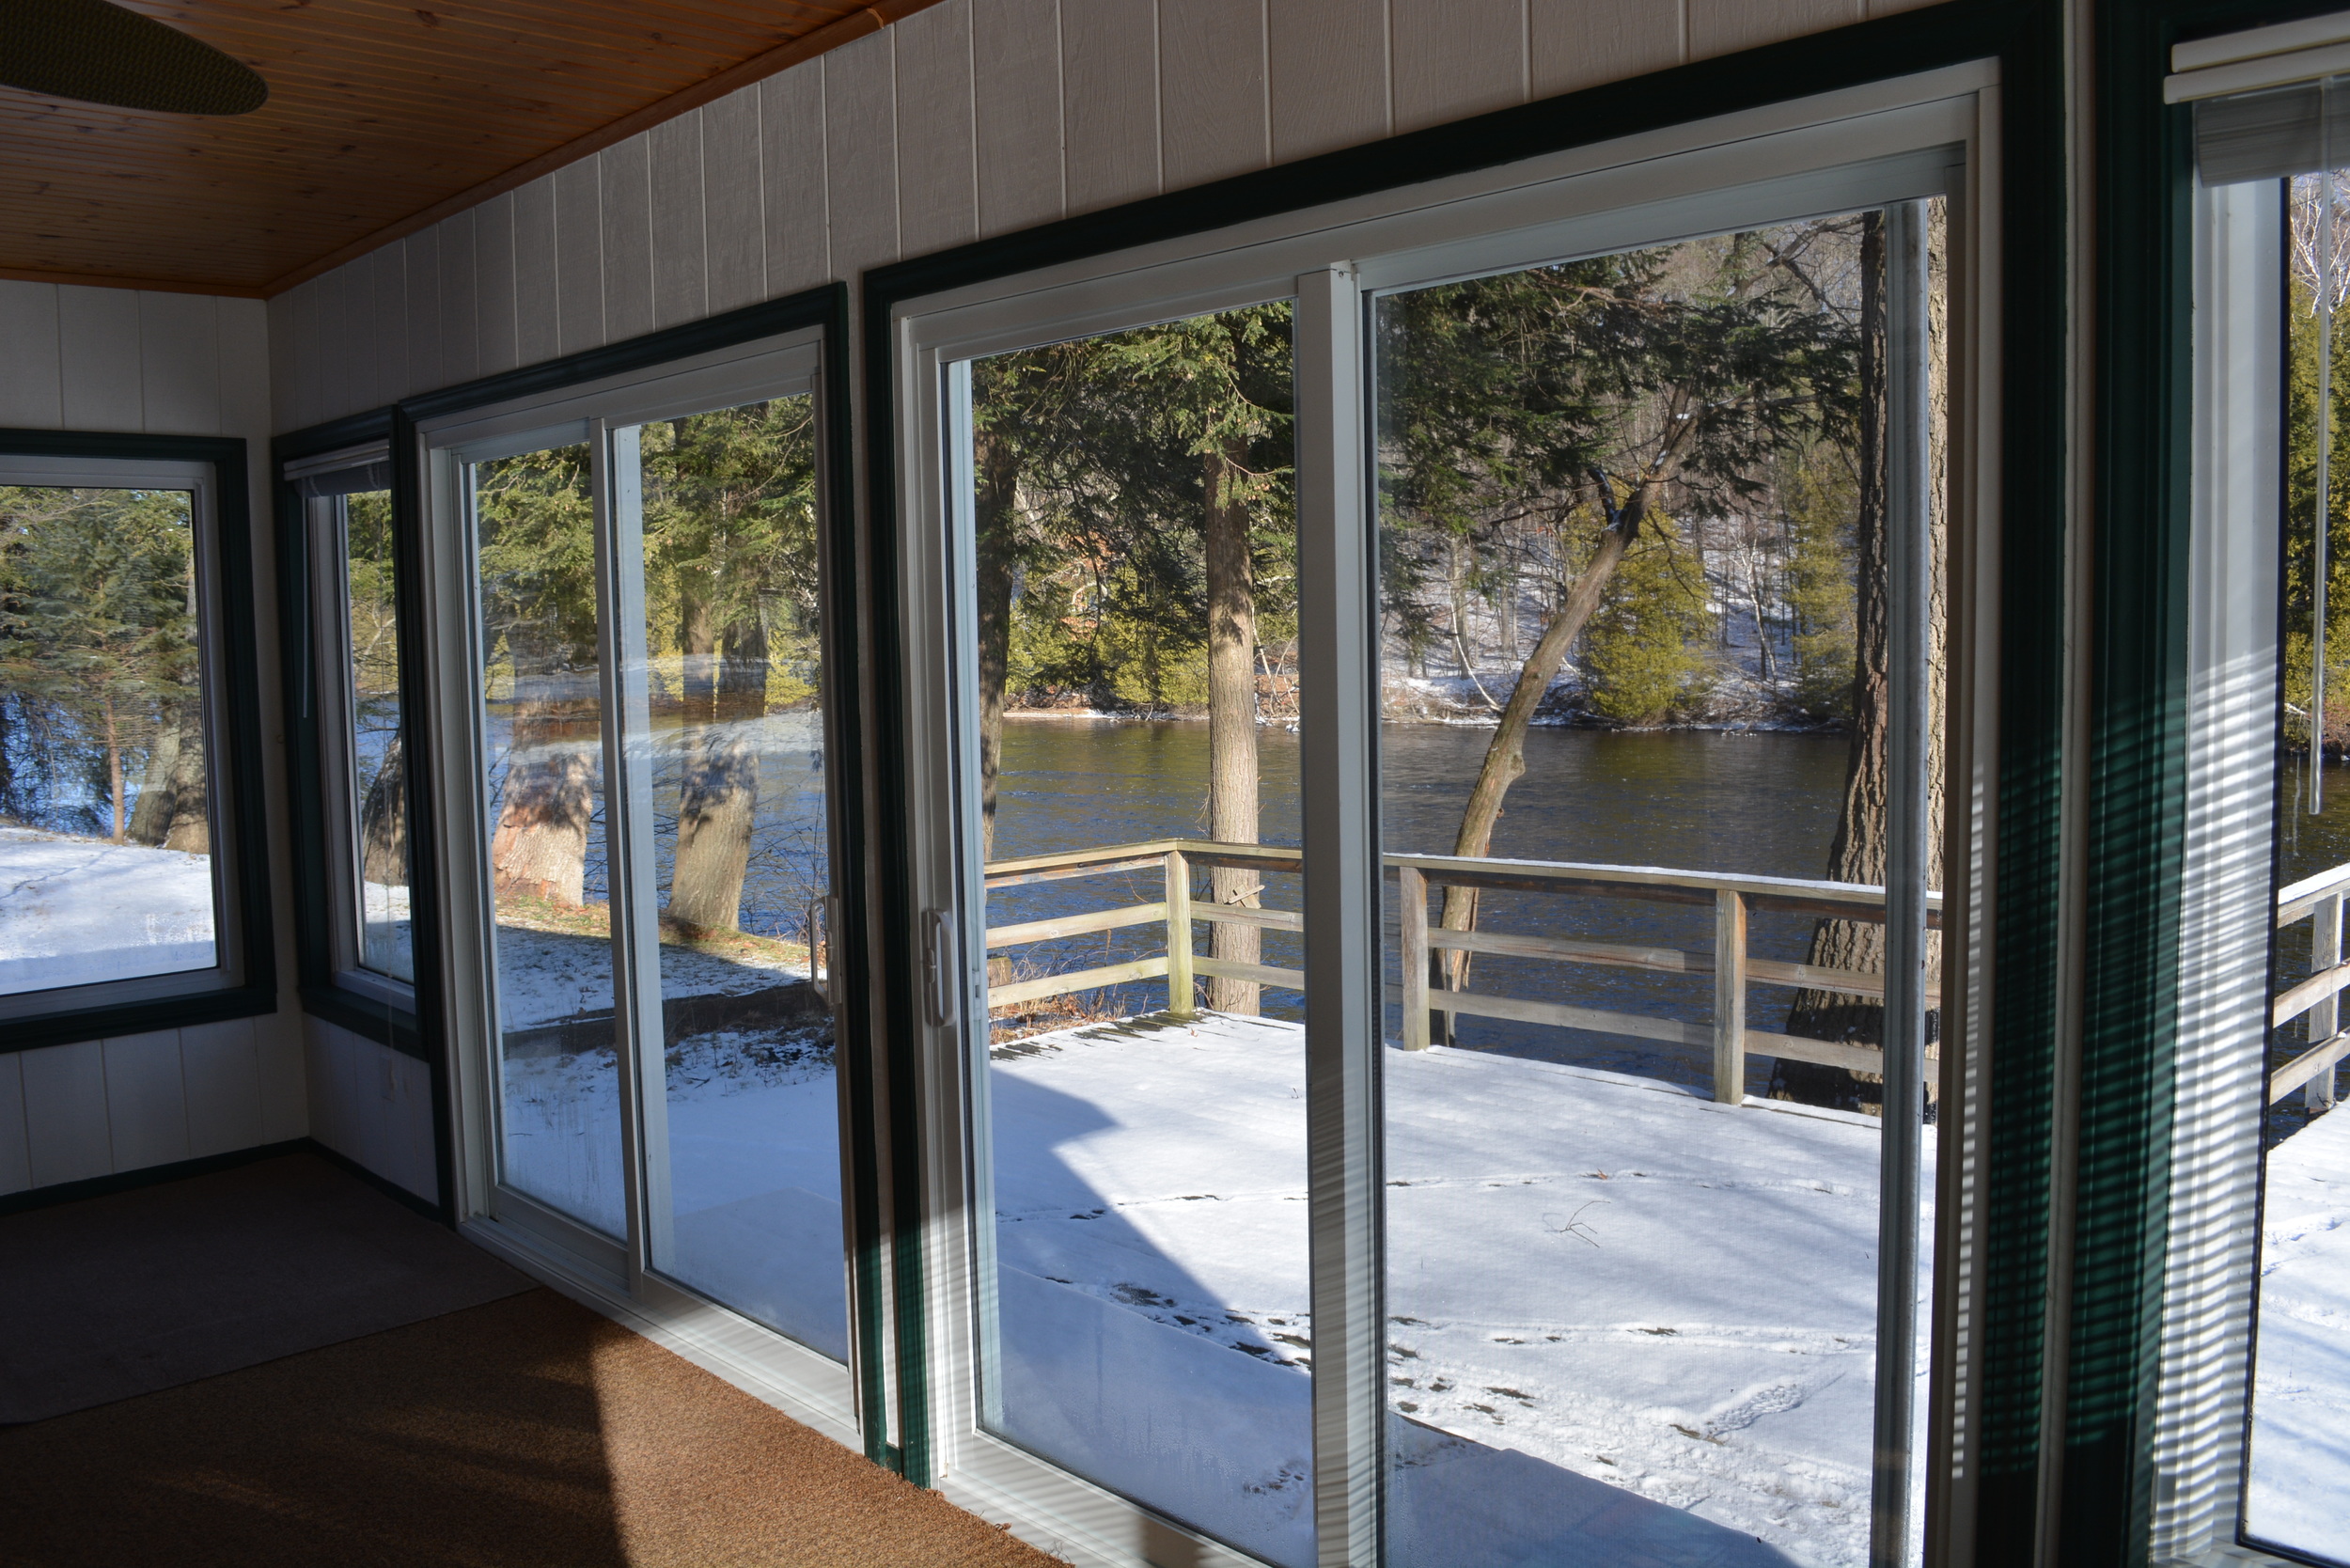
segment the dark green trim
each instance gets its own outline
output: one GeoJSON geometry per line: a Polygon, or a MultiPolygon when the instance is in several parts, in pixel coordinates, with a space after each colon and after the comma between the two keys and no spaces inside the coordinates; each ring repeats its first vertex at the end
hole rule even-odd
{"type": "Polygon", "coordinates": [[[231,923],[243,971],[237,983],[133,1002],[79,1006],[8,1019],[0,1028],[0,1053],[275,1012],[278,1009],[256,640],[253,528],[248,494],[247,443],[239,438],[0,430],[0,454],[204,463],[213,469],[214,522],[211,542],[219,584],[220,623],[204,628],[216,658],[212,678],[218,682],[224,732],[212,792],[227,843],[214,858],[231,880],[226,919],[231,923]]]}
{"type": "Polygon", "coordinates": [[[297,1138],[69,1183],[57,1184],[0,1197],[0,1216],[102,1197],[229,1169],[290,1154],[309,1153],[324,1159],[428,1219],[454,1227],[443,1205],[423,1199],[308,1136],[297,1138]]]}
{"type": "MultiPolygon", "coordinates": [[[[820,329],[826,524],[824,541],[826,677],[832,692],[832,783],[826,806],[841,929],[831,933],[833,987],[843,1047],[873,1038],[869,1006],[870,964],[862,934],[870,928],[864,867],[867,760],[858,694],[862,664],[856,629],[865,596],[858,575],[848,289],[835,282],[686,324],[410,399],[389,413],[395,517],[402,545],[400,576],[402,624],[430,625],[423,585],[423,504],[416,422],[668,365],[699,354],[810,327],[820,329]]],[[[838,1050],[847,1160],[864,1178],[847,1184],[857,1388],[868,1456],[884,1458],[885,1363],[876,1075],[870,1051],[838,1050]]],[[[429,792],[437,777],[424,735],[411,731],[414,904],[439,910],[437,817],[429,792]]],[[[417,1030],[431,1072],[442,1191],[454,1193],[454,1155],[446,1077],[451,1069],[437,1007],[422,1008],[417,1030]]],[[[329,450],[372,438],[362,422],[346,420],[305,433],[312,450],[329,450]]],[[[441,996],[437,932],[433,941],[417,940],[417,996],[441,996]]],[[[431,712],[419,651],[417,667],[403,674],[408,713],[431,712]]],[[[408,638],[402,649],[421,649],[420,638],[408,638]]]]}
{"type": "Polygon", "coordinates": [[[2173,43],[2328,12],[2340,5],[2229,0],[2100,0],[2097,18],[2095,500],[2092,528],[2081,1043],[2058,1556],[2069,1568],[2120,1568],[2147,1560],[2154,1494],[2154,1436],[2170,1181],[2186,800],[2189,498],[2192,475],[2192,112],[2162,102],[2173,43]]]}
{"type": "MultiPolygon", "coordinates": [[[[876,593],[870,603],[877,718],[872,752],[881,821],[903,821],[909,808],[903,738],[910,721],[899,597],[895,309],[924,295],[1680,123],[1990,56],[2001,61],[2003,290],[2002,557],[1999,581],[2000,743],[1994,973],[1985,1239],[1988,1300],[1973,1344],[1983,1372],[1973,1419],[1982,1443],[1973,1526],[1985,1561],[2029,1560],[2036,1534],[2057,1030],[2058,849],[2064,673],[2065,385],[2050,346],[2065,341],[2062,17],[2054,0],[1961,0],[1435,127],[872,270],[863,276],[870,553],[876,593]]],[[[883,986],[889,1047],[901,1419],[907,1478],[928,1483],[931,1448],[922,1247],[921,1074],[913,881],[902,834],[879,841],[883,986]]]]}
{"type": "MultiPolygon", "coordinates": [[[[327,867],[328,813],[325,808],[324,737],[316,696],[318,629],[311,578],[315,565],[304,504],[284,472],[288,463],[391,437],[392,413],[380,409],[278,438],[272,445],[277,564],[282,695],[287,740],[288,804],[300,996],[305,1011],[408,1055],[431,1061],[416,1011],[337,984],[331,934],[337,918],[327,867]]],[[[412,899],[412,946],[419,948],[437,940],[437,910],[412,899]]],[[[408,651],[415,644],[407,605],[396,604],[395,616],[400,628],[404,689],[408,651]]],[[[394,507],[395,551],[406,554],[400,536],[410,524],[394,507]]],[[[407,562],[396,559],[396,581],[405,577],[407,562]]],[[[402,689],[404,713],[411,694],[402,689]]]]}

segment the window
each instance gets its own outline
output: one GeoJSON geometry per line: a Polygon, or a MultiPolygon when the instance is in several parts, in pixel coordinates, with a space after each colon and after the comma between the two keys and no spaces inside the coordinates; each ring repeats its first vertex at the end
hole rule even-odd
{"type": "Polygon", "coordinates": [[[1936,1470],[1924,1435],[1960,1374],[1931,1353],[1939,1216],[1974,1200],[1950,1146],[1974,1117],[1976,876],[1988,828],[1944,783],[1976,765],[1981,717],[1944,695],[1971,667],[1993,520],[1969,503],[1982,411],[1953,414],[1950,390],[1983,319],[1979,231],[1963,215],[1980,156],[1966,86],[1781,142],[1758,131],[1732,160],[1688,139],[1638,160],[1579,153],[1326,212],[900,302],[899,484],[914,690],[904,740],[920,792],[910,828],[930,1049],[966,1066],[928,1085],[945,1264],[931,1294],[936,1457],[949,1493],[1023,1499],[1115,1553],[1210,1561],[1901,1560],[1919,1551],[1936,1470]]]}
{"type": "Polygon", "coordinates": [[[245,899],[260,876],[243,788],[250,762],[250,628],[227,607],[250,604],[243,571],[242,443],[59,437],[55,447],[181,448],[163,456],[0,453],[0,1015],[29,1021],[40,1014],[154,1006],[162,997],[214,994],[202,1009],[244,1006],[258,952],[245,899]]]}
{"type": "MultiPolygon", "coordinates": [[[[728,1347],[736,1363],[853,1437],[856,1431],[843,1156],[844,1070],[836,1048],[838,824],[834,700],[831,411],[814,329],[678,358],[643,347],[644,369],[502,402],[475,397],[422,418],[431,604],[446,635],[431,652],[449,911],[463,1213],[480,1234],[728,1347]]],[[[780,306],[787,327],[811,314],[780,306]]]]}
{"type": "Polygon", "coordinates": [[[305,698],[317,733],[326,873],[328,971],[339,985],[405,1007],[411,1005],[415,973],[412,933],[410,833],[396,542],[388,460],[379,448],[290,465],[289,474],[301,505],[310,584],[313,667],[304,673],[297,701],[305,698]]]}
{"type": "MultiPolygon", "coordinates": [[[[2350,271],[2350,180],[2327,150],[2346,101],[2341,78],[2290,84],[2282,86],[2195,102],[2192,551],[2186,760],[2188,833],[2180,956],[2182,1004],[2164,1319],[2166,1366],[2156,1535],[2183,1556],[2230,1541],[2310,1562],[2350,1563],[2350,1532],[2335,1505],[2350,1480],[2340,1429],[2350,1368],[2339,1327],[2350,1306],[2350,1247],[2340,1223],[2350,1184],[2350,1118],[2342,1117],[2342,905],[2350,876],[2342,761],[2350,504],[2341,432],[2346,346],[2336,321],[2350,271]]],[[[2197,97],[2191,70],[2172,82],[2197,97]]]]}

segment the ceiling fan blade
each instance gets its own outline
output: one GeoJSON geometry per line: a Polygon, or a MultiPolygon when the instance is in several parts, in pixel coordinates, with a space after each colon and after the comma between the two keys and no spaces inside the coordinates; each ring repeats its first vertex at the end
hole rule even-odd
{"type": "Polygon", "coordinates": [[[104,0],[0,0],[0,85],[40,95],[162,113],[219,116],[243,115],[263,105],[270,91],[258,73],[216,48],[164,24],[104,0]]]}

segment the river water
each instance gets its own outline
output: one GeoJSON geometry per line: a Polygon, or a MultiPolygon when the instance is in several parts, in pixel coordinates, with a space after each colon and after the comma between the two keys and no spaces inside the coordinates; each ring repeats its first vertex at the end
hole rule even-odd
{"type": "MultiPolygon", "coordinates": [[[[1843,737],[1755,732],[1622,732],[1543,727],[1527,737],[1527,772],[1512,788],[1491,850],[1497,856],[1820,878],[1840,809],[1849,744],[1843,737]]],[[[1206,723],[1054,719],[1008,720],[995,855],[1005,858],[1169,836],[1205,837],[1206,723]]],[[[1450,853],[1462,808],[1493,731],[1478,726],[1384,726],[1381,738],[1385,847],[1393,852],[1450,853]]],[[[1473,990],[1704,1023],[1710,1015],[1711,980],[1485,955],[1476,960],[1473,990]]],[[[1710,908],[1528,894],[1486,894],[1480,928],[1503,933],[1575,936],[1708,950],[1713,940],[1710,908]]],[[[1698,1054],[1621,1037],[1495,1020],[1461,1019],[1458,1044],[1637,1073],[1703,1088],[1710,1067],[1698,1054]]],[[[1003,890],[990,898],[991,927],[1163,897],[1160,878],[1146,871],[1003,890]]],[[[1298,841],[1298,742],[1292,732],[1261,731],[1261,841],[1295,847],[1298,841]]],[[[1073,969],[1163,951],[1164,928],[1145,927],[1018,949],[1018,974],[1073,969]]],[[[1810,917],[1757,914],[1749,934],[1754,957],[1801,960],[1813,928],[1810,917]]],[[[1793,993],[1757,986],[1748,1004],[1753,1027],[1778,1030],[1793,993]]],[[[1167,1004],[1163,984],[1143,983],[1092,1000],[1120,1011],[1149,1011],[1167,1004]]],[[[1297,967],[1297,938],[1267,932],[1262,963],[1297,967]]],[[[1298,909],[1297,877],[1269,877],[1264,904],[1298,909]]],[[[1267,990],[1267,1013],[1302,1017],[1300,996],[1267,990]]],[[[1762,1089],[1771,1064],[1760,1059],[1751,1087],[1762,1089]]],[[[1390,939],[1387,979],[1397,979],[1390,939]]]]}

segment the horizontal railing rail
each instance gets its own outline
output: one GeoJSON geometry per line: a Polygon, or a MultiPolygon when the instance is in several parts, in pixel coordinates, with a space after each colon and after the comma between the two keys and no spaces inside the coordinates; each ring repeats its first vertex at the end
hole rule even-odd
{"type": "MultiPolygon", "coordinates": [[[[1742,1100],[1748,1052],[1867,1072],[1881,1071],[1881,1048],[1752,1029],[1745,1025],[1747,989],[1759,984],[1882,999],[1885,977],[1866,971],[1751,958],[1747,949],[1747,916],[1758,910],[1881,924],[1885,917],[1885,890],[1871,886],[1644,867],[1397,854],[1382,857],[1399,890],[1402,983],[1388,990],[1401,1008],[1403,1046],[1423,1049],[1436,1038],[1435,1019],[1444,1015],[1491,1018],[1622,1035],[1709,1053],[1716,1100],[1742,1100]],[[1711,951],[1444,928],[1429,921],[1429,896],[1445,886],[1707,906],[1715,910],[1716,943],[1711,951]],[[1704,1024],[1452,987],[1431,957],[1454,951],[1714,978],[1715,1016],[1704,1024]]],[[[1177,838],[989,862],[983,883],[990,891],[1087,877],[1155,871],[1165,880],[1163,899],[987,929],[988,952],[1151,924],[1166,928],[1164,954],[989,986],[991,1009],[1164,978],[1169,1012],[1192,1012],[1196,980],[1204,976],[1302,992],[1306,977],[1296,969],[1214,958],[1195,949],[1194,922],[1246,924],[1271,930],[1302,931],[1299,912],[1219,902],[1193,896],[1191,872],[1203,868],[1294,874],[1303,870],[1300,850],[1177,838]]],[[[1940,894],[1927,894],[1929,925],[1940,925],[1940,894]]]]}
{"type": "Polygon", "coordinates": [[[2276,923],[2280,930],[2304,919],[2311,920],[2311,975],[2276,996],[2271,1005],[2271,1027],[2280,1028],[2296,1019],[2306,1018],[2307,1049],[2269,1074],[2266,1101],[2273,1105],[2297,1090],[2304,1091],[2306,1106],[2312,1114],[2332,1108],[2335,1103],[2335,1067],[2350,1050],[2350,1036],[2342,1029],[2340,992],[2350,983],[2350,964],[2342,961],[2342,919],[2345,896],[2350,896],[2350,864],[2328,869],[2279,891],[2276,923]]]}

